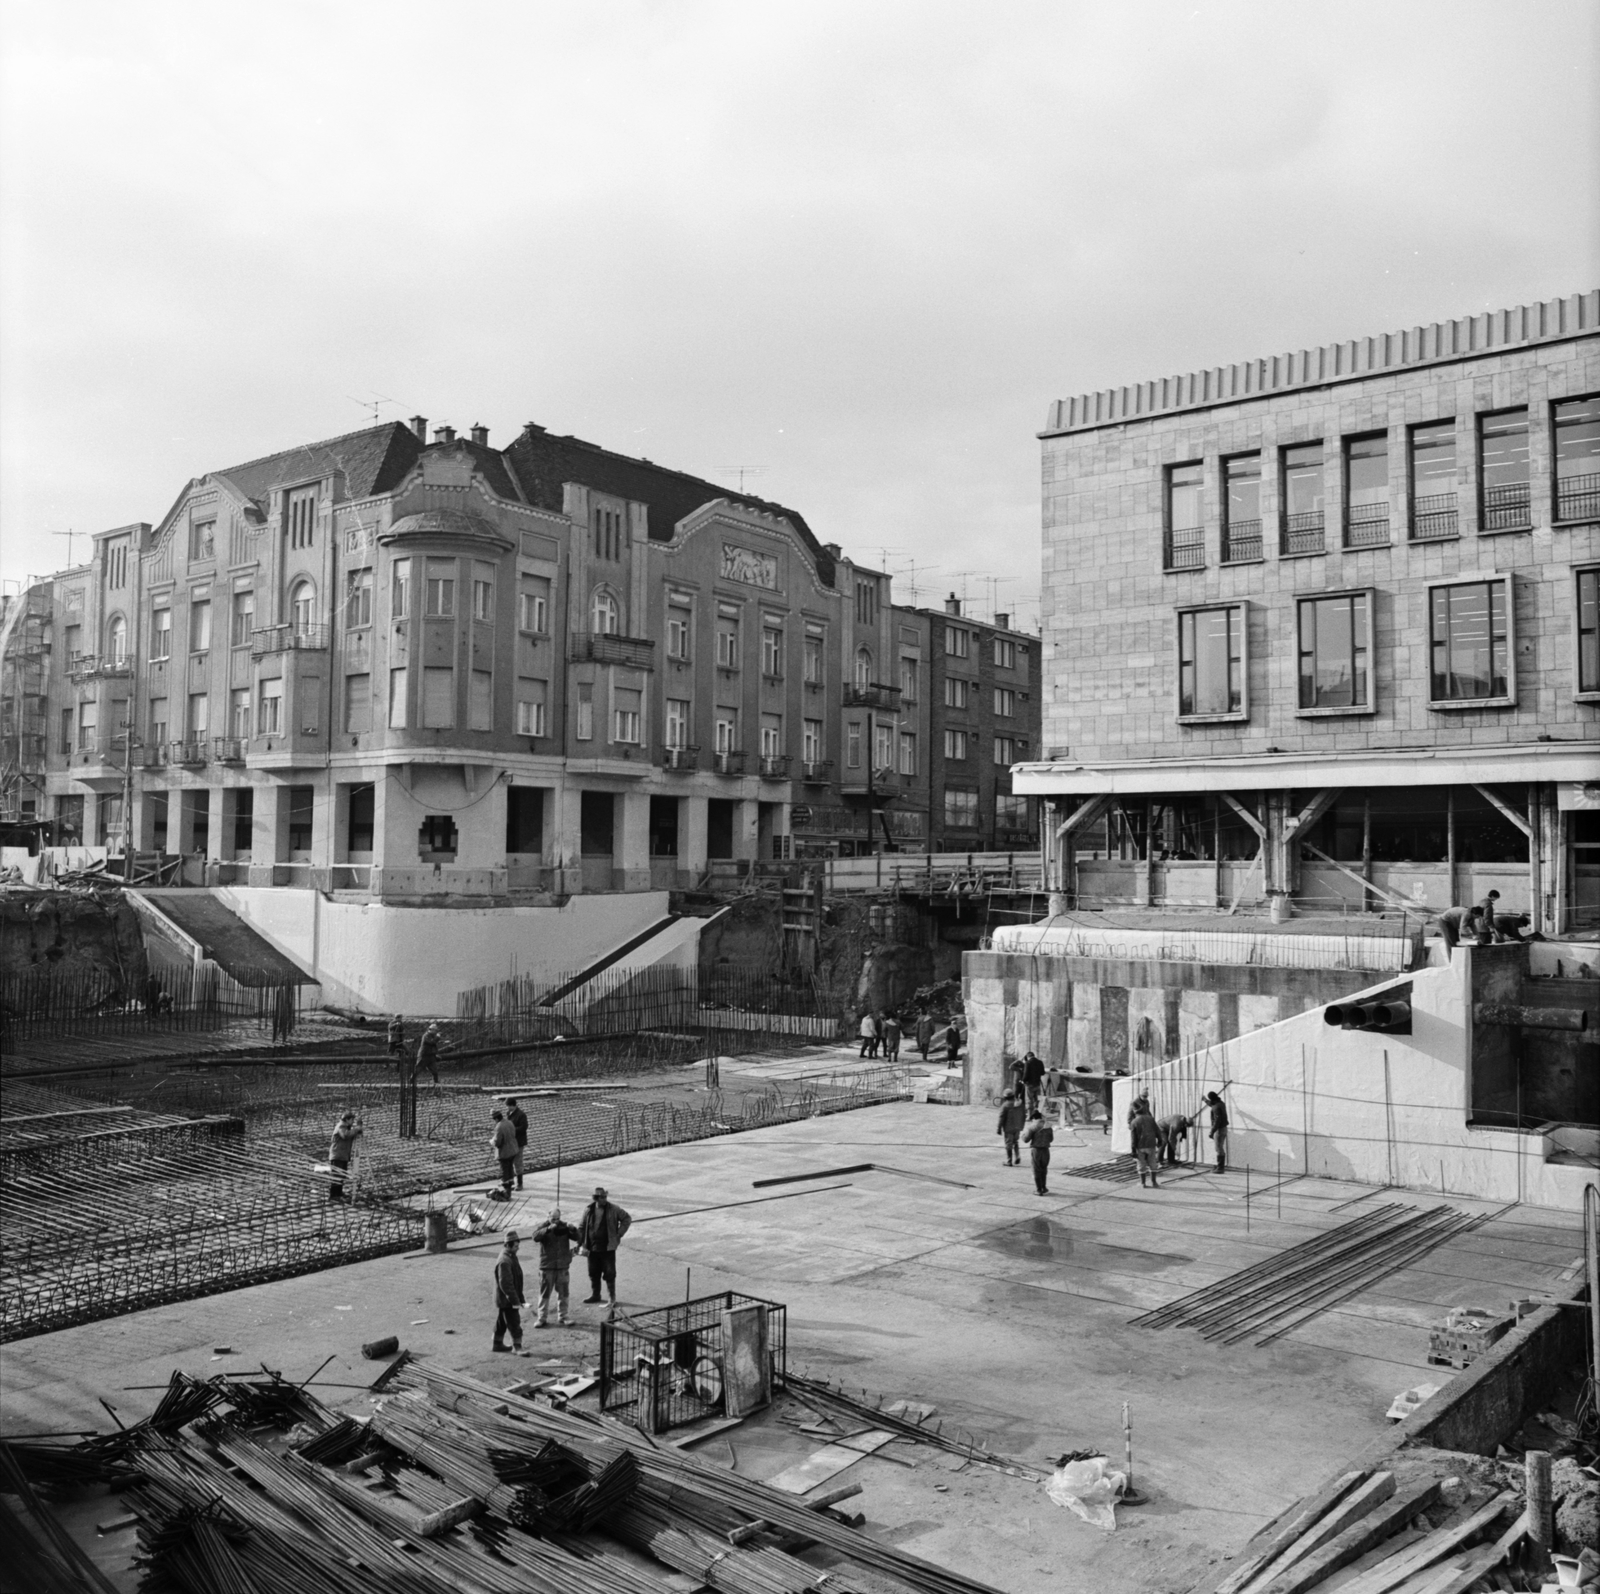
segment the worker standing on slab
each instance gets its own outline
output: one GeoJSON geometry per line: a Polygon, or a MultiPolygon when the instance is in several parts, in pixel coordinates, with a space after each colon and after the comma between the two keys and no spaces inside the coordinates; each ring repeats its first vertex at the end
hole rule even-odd
{"type": "Polygon", "coordinates": [[[387,1028],[387,1048],[390,1055],[403,1062],[404,1054],[404,1028],[402,1014],[395,1013],[387,1028]]]}
{"type": "Polygon", "coordinates": [[[616,1252],[632,1221],[630,1215],[609,1200],[606,1187],[596,1187],[578,1225],[577,1237],[579,1250],[587,1254],[591,1293],[585,1304],[600,1304],[602,1283],[609,1296],[610,1317],[615,1318],[617,1311],[616,1276],[616,1252]]]}
{"type": "Polygon", "coordinates": [[[1226,1108],[1216,1090],[1206,1093],[1205,1103],[1210,1112],[1209,1138],[1214,1142],[1217,1172],[1226,1172],[1229,1118],[1226,1108]]]}
{"type": "Polygon", "coordinates": [[[936,1026],[931,1015],[925,1012],[918,1017],[915,1029],[915,1044],[922,1060],[926,1061],[933,1042],[936,1026]]]}
{"type": "Polygon", "coordinates": [[[883,1057],[889,1061],[897,1061],[902,1032],[900,1020],[897,1015],[891,1012],[884,1016],[882,1023],[882,1043],[883,1057]]]}
{"type": "Polygon", "coordinates": [[[1161,1132],[1145,1101],[1141,1097],[1141,1105],[1132,1118],[1130,1125],[1130,1139],[1138,1167],[1141,1187],[1158,1188],[1156,1175],[1159,1166],[1161,1143],[1161,1132]]]}
{"type": "Polygon", "coordinates": [[[1031,1115],[1022,1136],[1023,1142],[1029,1145],[1037,1195],[1048,1195],[1047,1180],[1054,1131],[1043,1119],[1041,1113],[1035,1110],[1031,1115]]]}
{"type": "Polygon", "coordinates": [[[493,1126],[490,1144],[491,1151],[499,1163],[501,1183],[500,1191],[491,1193],[491,1199],[509,1201],[515,1170],[516,1142],[514,1127],[499,1108],[491,1110],[493,1126]]]}
{"type": "Polygon", "coordinates": [[[430,1023],[424,1032],[418,1047],[416,1066],[413,1075],[414,1080],[424,1067],[428,1070],[435,1084],[439,1084],[438,1059],[441,1039],[438,1025],[430,1023]]]}
{"type": "Polygon", "coordinates": [[[494,1269],[495,1302],[497,1311],[492,1348],[496,1353],[522,1349],[522,1330],[520,1309],[524,1303],[524,1283],[522,1270],[518,1257],[520,1238],[517,1230],[509,1230],[506,1235],[494,1269]],[[504,1341],[508,1332],[511,1339],[510,1347],[504,1341]]]}
{"type": "Polygon", "coordinates": [[[1012,1091],[1003,1095],[996,1132],[1004,1138],[1005,1160],[1007,1166],[1020,1165],[1020,1138],[1026,1119],[1026,1113],[1012,1091]]]}
{"type": "Polygon", "coordinates": [[[859,1034],[861,1042],[859,1058],[867,1058],[875,1055],[877,1032],[875,1018],[871,1011],[867,1010],[862,1015],[859,1025],[859,1034]]]}
{"type": "Polygon", "coordinates": [[[1041,1090],[1045,1075],[1045,1067],[1041,1059],[1029,1049],[1024,1055],[1022,1076],[1026,1092],[1026,1108],[1031,1112],[1039,1107],[1041,1090]]]}
{"type": "Polygon", "coordinates": [[[962,1041],[962,1035],[956,1019],[952,1018],[944,1034],[947,1063],[954,1064],[960,1060],[962,1041]]]}
{"type": "Polygon", "coordinates": [[[540,1247],[540,1277],[537,1315],[533,1326],[539,1329],[546,1328],[549,1305],[553,1294],[557,1300],[557,1325],[566,1326],[570,1323],[569,1307],[571,1246],[579,1237],[579,1230],[563,1221],[559,1208],[552,1208],[546,1221],[534,1230],[532,1238],[540,1247]]]}
{"type": "Polygon", "coordinates": [[[359,1116],[350,1110],[342,1114],[333,1131],[328,1157],[333,1176],[329,1188],[328,1201],[341,1201],[345,1199],[344,1188],[357,1141],[364,1132],[359,1116]]]}
{"type": "Polygon", "coordinates": [[[524,1188],[526,1146],[528,1139],[528,1117],[519,1106],[517,1097],[506,1097],[507,1118],[513,1128],[516,1141],[516,1152],[513,1160],[516,1179],[516,1187],[519,1191],[524,1188]]]}

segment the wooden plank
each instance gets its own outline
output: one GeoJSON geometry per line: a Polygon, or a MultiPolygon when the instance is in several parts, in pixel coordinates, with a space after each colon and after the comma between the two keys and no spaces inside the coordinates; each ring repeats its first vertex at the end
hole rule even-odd
{"type": "Polygon", "coordinates": [[[788,1468],[766,1481],[768,1486],[795,1495],[804,1494],[898,1437],[895,1433],[883,1430],[871,1430],[848,1441],[829,1445],[815,1452],[803,1462],[788,1468]]]}
{"type": "Polygon", "coordinates": [[[1365,1469],[1343,1474],[1325,1484],[1311,1495],[1287,1509],[1257,1535],[1258,1547],[1253,1552],[1247,1545],[1245,1558],[1216,1585],[1213,1594],[1236,1594],[1272,1560],[1328,1511],[1346,1497],[1371,1475],[1365,1469]]]}
{"type": "Polygon", "coordinates": [[[1366,1574],[1396,1558],[1401,1552],[1414,1546],[1428,1536],[1420,1529],[1407,1529],[1379,1545],[1320,1584],[1314,1594],[1344,1594],[1366,1574]]]}
{"type": "Polygon", "coordinates": [[[1293,1543],[1285,1547],[1279,1559],[1249,1586],[1252,1590],[1260,1588],[1315,1552],[1359,1521],[1395,1493],[1394,1474],[1386,1471],[1374,1474],[1313,1524],[1293,1543]]]}
{"type": "Polygon", "coordinates": [[[685,1449],[733,1428],[742,1425],[745,1419],[741,1417],[729,1417],[716,1420],[691,1432],[670,1440],[669,1443],[676,1448],[685,1449]]]}
{"type": "Polygon", "coordinates": [[[1409,1520],[1437,1500],[1441,1489],[1438,1480],[1432,1480],[1396,1495],[1364,1516],[1313,1553],[1274,1577],[1266,1586],[1266,1594],[1300,1594],[1362,1555],[1370,1548],[1404,1527],[1409,1520]]]}
{"type": "Polygon", "coordinates": [[[1406,1553],[1398,1554],[1368,1575],[1347,1585],[1344,1594],[1389,1594],[1416,1573],[1443,1559],[1477,1533],[1488,1527],[1517,1500],[1514,1491],[1504,1491],[1458,1523],[1437,1530],[1406,1553]]]}

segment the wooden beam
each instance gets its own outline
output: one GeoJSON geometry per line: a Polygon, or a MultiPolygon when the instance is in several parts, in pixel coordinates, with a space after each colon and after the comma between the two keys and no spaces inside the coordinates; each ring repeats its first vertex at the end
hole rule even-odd
{"type": "Polygon", "coordinates": [[[1290,819],[1286,828],[1289,838],[1297,835],[1301,829],[1308,827],[1320,819],[1341,793],[1343,788],[1330,787],[1319,791],[1309,804],[1297,815],[1290,819]]]}
{"type": "Polygon", "coordinates": [[[1267,834],[1265,824],[1234,798],[1230,793],[1222,792],[1218,794],[1250,827],[1264,842],[1267,834]]]}
{"type": "Polygon", "coordinates": [[[1535,838],[1533,828],[1529,821],[1519,814],[1508,804],[1485,786],[1474,783],[1473,788],[1478,792],[1533,843],[1535,838]]]}
{"type": "Polygon", "coordinates": [[[1113,799],[1111,795],[1099,795],[1087,798],[1055,831],[1057,838],[1064,838],[1072,832],[1097,819],[1113,799]]]}
{"type": "Polygon", "coordinates": [[[1426,915],[1426,911],[1414,901],[1400,897],[1364,880],[1361,875],[1336,861],[1308,842],[1301,842],[1302,847],[1316,858],[1364,886],[1366,890],[1409,912],[1426,915]]]}

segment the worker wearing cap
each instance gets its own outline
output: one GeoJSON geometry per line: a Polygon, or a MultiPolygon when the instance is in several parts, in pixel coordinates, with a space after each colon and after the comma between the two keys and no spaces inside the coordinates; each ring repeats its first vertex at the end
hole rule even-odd
{"type": "Polygon", "coordinates": [[[438,1059],[441,1037],[437,1024],[429,1023],[420,1040],[413,1076],[414,1080],[424,1067],[428,1070],[435,1084],[439,1084],[438,1059]]]}
{"type": "Polygon", "coordinates": [[[609,1295],[610,1317],[615,1318],[617,1311],[616,1278],[616,1252],[632,1220],[622,1208],[610,1202],[605,1187],[597,1187],[578,1224],[577,1241],[580,1251],[587,1254],[591,1293],[585,1304],[600,1304],[602,1283],[609,1295]]]}
{"type": "Polygon", "coordinates": [[[1215,1090],[1205,1094],[1204,1104],[1210,1113],[1210,1125],[1208,1136],[1215,1144],[1216,1172],[1226,1172],[1229,1122],[1229,1114],[1220,1096],[1215,1090]]]}
{"type": "Polygon", "coordinates": [[[529,1123],[526,1113],[521,1109],[516,1096],[505,1097],[507,1119],[512,1125],[516,1140],[516,1150],[513,1161],[517,1189],[524,1189],[525,1157],[529,1131],[529,1123]]]}
{"type": "Polygon", "coordinates": [[[494,1269],[495,1300],[497,1311],[492,1348],[496,1353],[522,1349],[522,1330],[520,1309],[524,1303],[524,1285],[522,1269],[518,1257],[520,1238],[517,1230],[509,1230],[506,1235],[494,1269]],[[507,1346],[505,1339],[509,1331],[511,1346],[507,1346]]]}
{"type": "Polygon", "coordinates": [[[540,1329],[546,1328],[549,1305],[553,1294],[557,1300],[558,1325],[565,1326],[570,1323],[569,1306],[571,1243],[578,1239],[579,1230],[563,1221],[559,1208],[552,1208],[546,1221],[534,1230],[532,1238],[540,1247],[540,1277],[537,1315],[533,1327],[540,1329]]]}
{"type": "Polygon", "coordinates": [[[1003,1137],[1006,1166],[1021,1166],[1020,1137],[1026,1121],[1026,1111],[1011,1090],[1003,1094],[997,1125],[997,1134],[1003,1137]]]}
{"type": "Polygon", "coordinates": [[[328,1196],[329,1201],[344,1201],[344,1185],[356,1147],[356,1142],[364,1132],[359,1116],[351,1110],[342,1114],[333,1131],[328,1157],[332,1172],[328,1196]]]}

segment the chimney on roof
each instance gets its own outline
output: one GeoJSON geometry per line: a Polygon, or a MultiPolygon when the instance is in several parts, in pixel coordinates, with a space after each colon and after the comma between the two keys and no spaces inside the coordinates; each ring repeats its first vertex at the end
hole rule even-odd
{"type": "Polygon", "coordinates": [[[489,429],[481,423],[476,423],[470,429],[471,440],[474,444],[488,447],[489,429]]]}
{"type": "Polygon", "coordinates": [[[524,425],[524,431],[527,434],[540,435],[546,434],[547,428],[537,423],[529,422],[524,425]]]}
{"type": "Polygon", "coordinates": [[[961,601],[952,591],[945,601],[944,609],[947,614],[960,615],[961,611],[961,601]]]}
{"type": "Polygon", "coordinates": [[[821,545],[824,553],[837,560],[842,558],[842,546],[836,543],[826,543],[821,545]]]}
{"type": "Polygon", "coordinates": [[[410,425],[418,440],[426,445],[428,421],[426,417],[419,415],[411,417],[410,425]]]}
{"type": "Polygon", "coordinates": [[[1004,630],[1009,630],[1009,613],[1005,612],[996,612],[994,619],[994,623],[997,629],[1004,630]]]}
{"type": "Polygon", "coordinates": [[[453,444],[456,439],[456,432],[453,426],[447,425],[438,425],[434,431],[434,440],[436,444],[453,444]]]}

